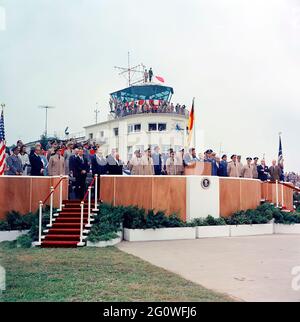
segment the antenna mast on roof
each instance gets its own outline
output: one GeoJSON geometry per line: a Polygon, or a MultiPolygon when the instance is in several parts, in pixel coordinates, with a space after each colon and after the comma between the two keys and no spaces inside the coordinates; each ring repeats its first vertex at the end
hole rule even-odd
{"type": "Polygon", "coordinates": [[[144,79],[143,74],[144,76],[145,67],[142,63],[133,67],[130,66],[130,52],[128,52],[128,66],[127,68],[125,67],[114,66],[115,69],[119,70],[119,75],[123,75],[126,79],[128,83],[128,86],[132,86],[131,85],[144,82],[144,79]],[[141,79],[137,79],[138,74],[139,75],[143,76],[142,77],[141,79]]]}

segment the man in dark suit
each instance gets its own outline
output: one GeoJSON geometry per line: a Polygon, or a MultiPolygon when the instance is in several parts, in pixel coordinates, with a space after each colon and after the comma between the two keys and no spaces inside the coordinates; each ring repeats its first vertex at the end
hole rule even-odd
{"type": "Polygon", "coordinates": [[[73,175],[74,168],[74,164],[75,160],[78,155],[78,149],[77,146],[74,150],[74,154],[71,155],[69,159],[69,171],[70,175],[73,175]]]}
{"type": "Polygon", "coordinates": [[[154,165],[154,169],[155,175],[161,175],[162,173],[162,157],[160,153],[159,152],[159,146],[156,146],[152,155],[154,165]]]}
{"type": "Polygon", "coordinates": [[[43,176],[44,174],[44,166],[40,156],[41,152],[41,148],[40,146],[36,146],[33,154],[31,154],[29,158],[31,166],[31,175],[34,176],[43,176]]]}
{"type": "Polygon", "coordinates": [[[102,152],[99,148],[96,153],[91,157],[91,163],[93,175],[97,174],[99,175],[97,176],[102,175],[107,173],[107,161],[102,152]]]}
{"type": "Polygon", "coordinates": [[[218,175],[223,177],[227,177],[228,176],[227,173],[228,162],[227,161],[227,155],[224,154],[221,159],[221,160],[219,164],[218,175]]]}
{"type": "Polygon", "coordinates": [[[72,165],[73,169],[73,175],[75,178],[75,187],[76,197],[80,199],[84,198],[85,189],[85,185],[87,174],[88,170],[89,172],[89,167],[87,159],[83,157],[83,150],[80,146],[80,148],[78,148],[78,154],[75,158],[72,165]]]}
{"type": "Polygon", "coordinates": [[[109,154],[106,158],[107,162],[107,166],[108,174],[112,175],[116,175],[120,174],[119,163],[117,159],[116,158],[116,149],[112,149],[111,154],[109,154]]]}
{"type": "Polygon", "coordinates": [[[261,161],[261,164],[257,166],[258,178],[259,179],[262,181],[267,181],[268,177],[269,170],[268,166],[265,165],[265,161],[263,158],[261,161]]]}

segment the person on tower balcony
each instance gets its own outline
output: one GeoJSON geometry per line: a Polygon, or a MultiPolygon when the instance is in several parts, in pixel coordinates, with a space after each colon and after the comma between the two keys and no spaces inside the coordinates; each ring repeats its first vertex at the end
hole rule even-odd
{"type": "Polygon", "coordinates": [[[151,84],[152,80],[153,74],[152,68],[150,68],[148,73],[149,77],[149,81],[151,84]]]}
{"type": "Polygon", "coordinates": [[[147,69],[145,69],[144,74],[144,82],[147,83],[148,79],[148,73],[147,69]]]}

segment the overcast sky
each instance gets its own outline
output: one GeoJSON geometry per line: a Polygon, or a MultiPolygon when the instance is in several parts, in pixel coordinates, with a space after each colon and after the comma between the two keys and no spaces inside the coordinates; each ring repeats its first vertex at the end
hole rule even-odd
{"type": "Polygon", "coordinates": [[[212,148],[218,152],[221,144],[223,152],[262,157],[265,152],[267,162],[278,155],[278,132],[282,131],[283,149],[286,169],[300,172],[299,153],[300,95],[300,0],[292,0],[140,0],[0,0],[0,19],[5,15],[5,28],[0,24],[0,102],[6,102],[5,123],[8,143],[12,144],[19,138],[26,142],[38,138],[44,130],[44,112],[36,107],[46,104],[56,106],[49,114],[49,133],[62,132],[68,125],[71,132],[82,131],[84,126],[94,122],[94,110],[97,101],[101,110],[100,120],[107,119],[109,93],[125,86],[127,82],[118,75],[112,66],[127,64],[127,52],[130,51],[133,65],[142,62],[148,67],[153,67],[154,73],[164,77],[167,85],[174,87],[173,101],[189,105],[195,95],[196,127],[205,134],[198,134],[197,142],[203,148],[212,148]]]}

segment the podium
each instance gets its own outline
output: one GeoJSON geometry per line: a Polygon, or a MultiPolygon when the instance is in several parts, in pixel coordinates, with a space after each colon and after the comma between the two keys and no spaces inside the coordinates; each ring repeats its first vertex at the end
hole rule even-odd
{"type": "Polygon", "coordinates": [[[197,161],[199,162],[195,162],[191,165],[184,168],[184,175],[203,175],[210,176],[211,174],[211,163],[209,162],[201,162],[197,161]]]}

